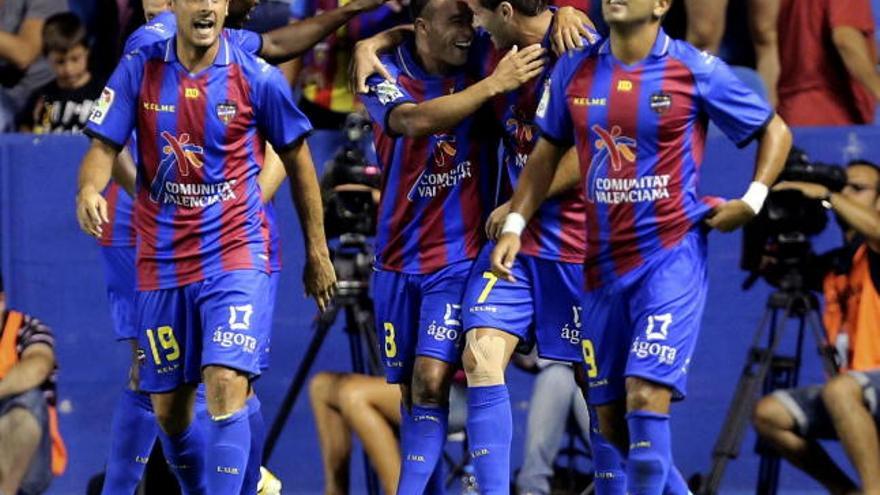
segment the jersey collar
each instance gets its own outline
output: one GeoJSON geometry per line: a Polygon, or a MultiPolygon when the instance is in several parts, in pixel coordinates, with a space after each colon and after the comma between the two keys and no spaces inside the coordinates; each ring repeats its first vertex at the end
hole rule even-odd
{"type": "MultiPolygon", "coordinates": [[[[655,58],[661,58],[667,54],[672,40],[661,27],[656,38],[648,57],[655,58]]],[[[610,34],[600,46],[599,51],[600,55],[612,55],[610,44],[610,34]]]]}
{"type": "MultiPolygon", "coordinates": [[[[230,64],[231,59],[228,41],[226,39],[225,28],[218,36],[220,44],[218,51],[213,62],[213,66],[225,66],[230,64]]],[[[177,36],[176,34],[166,42],[164,58],[164,62],[169,63],[179,62],[176,52],[176,42],[177,36]]]]}

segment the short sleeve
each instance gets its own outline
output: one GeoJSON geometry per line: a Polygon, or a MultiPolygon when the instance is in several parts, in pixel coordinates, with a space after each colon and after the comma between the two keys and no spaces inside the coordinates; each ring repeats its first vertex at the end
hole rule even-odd
{"type": "Polygon", "coordinates": [[[828,21],[832,29],[846,26],[855,28],[867,35],[872,34],[875,29],[875,23],[871,7],[869,0],[828,0],[829,17],[828,21]]]}
{"type": "Polygon", "coordinates": [[[716,64],[713,69],[704,75],[698,77],[698,87],[703,108],[712,122],[718,126],[726,136],[739,147],[747,146],[764,128],[774,116],[774,112],[767,102],[743,83],[720,58],[713,57],[708,63],[716,64]]]}
{"type": "Polygon", "coordinates": [[[294,103],[289,86],[278,69],[265,63],[261,62],[263,72],[258,79],[256,115],[257,123],[261,133],[279,153],[297,145],[313,130],[310,122],[294,103]]]}
{"type": "Polygon", "coordinates": [[[113,73],[98,99],[94,104],[85,132],[88,136],[99,139],[120,150],[129,137],[135,125],[139,82],[143,71],[143,59],[133,54],[124,55],[122,60],[113,73]]]}
{"type": "Polygon", "coordinates": [[[307,0],[292,0],[290,3],[290,14],[291,18],[299,20],[305,19],[308,15],[307,14],[308,3],[307,0]]]}
{"type": "Polygon", "coordinates": [[[543,137],[557,145],[567,147],[574,143],[574,130],[569,107],[566,100],[566,90],[572,69],[569,57],[563,57],[558,61],[549,78],[545,82],[541,97],[536,110],[536,123],[543,137]]]}
{"type": "Polygon", "coordinates": [[[257,56],[259,56],[260,52],[262,49],[262,36],[256,32],[240,29],[227,29],[228,40],[239,47],[247,53],[257,56]]]}
{"type": "Polygon", "coordinates": [[[26,10],[24,18],[29,19],[45,19],[56,13],[67,11],[67,3],[63,0],[28,0],[26,3],[26,10]]]}
{"type": "Polygon", "coordinates": [[[374,75],[367,80],[368,93],[359,95],[373,121],[382,128],[385,133],[391,136],[395,135],[388,126],[388,119],[392,110],[398,106],[405,103],[416,103],[415,99],[398,82],[386,80],[383,77],[374,75]]]}

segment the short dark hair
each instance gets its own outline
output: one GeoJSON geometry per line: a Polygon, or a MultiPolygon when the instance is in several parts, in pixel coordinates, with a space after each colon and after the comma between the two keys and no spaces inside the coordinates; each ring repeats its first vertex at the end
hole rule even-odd
{"type": "Polygon", "coordinates": [[[488,10],[495,11],[500,4],[505,1],[507,2],[518,12],[528,16],[535,16],[543,12],[547,8],[548,4],[547,0],[480,0],[480,5],[488,10]]]}
{"type": "Polygon", "coordinates": [[[411,0],[409,4],[409,14],[412,21],[414,21],[421,16],[424,10],[431,0],[411,0]]]}
{"type": "Polygon", "coordinates": [[[87,32],[85,26],[77,15],[71,12],[66,12],[53,15],[46,20],[42,30],[43,46],[43,53],[47,54],[54,51],[61,52],[66,52],[80,45],[87,48],[87,32]]]}

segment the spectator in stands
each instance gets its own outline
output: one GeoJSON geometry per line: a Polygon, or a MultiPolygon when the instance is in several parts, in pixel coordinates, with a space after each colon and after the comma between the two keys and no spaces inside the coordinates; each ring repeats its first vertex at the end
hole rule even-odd
{"type": "Polygon", "coordinates": [[[778,112],[790,126],[824,126],[868,124],[873,122],[875,104],[880,95],[880,75],[876,70],[877,56],[874,38],[875,25],[869,0],[781,0],[778,30],[781,70],[777,87],[778,97],[778,112]]]}
{"type": "Polygon", "coordinates": [[[15,130],[18,115],[24,110],[24,106],[34,91],[51,80],[52,74],[47,62],[40,57],[42,46],[42,30],[45,19],[54,14],[66,10],[66,0],[3,0],[0,4],[0,132],[15,130]]]}
{"type": "MultiPolygon", "coordinates": [[[[400,421],[401,394],[399,386],[386,383],[383,377],[347,373],[343,374],[323,372],[317,374],[310,383],[310,398],[320,442],[325,482],[324,495],[341,495],[349,493],[349,464],[352,447],[352,434],[357,435],[378,477],[383,492],[387,495],[396,494],[401,465],[399,443],[397,437],[400,421]]],[[[466,411],[466,398],[463,385],[464,375],[460,372],[451,390],[449,428],[450,433],[464,431],[466,411]]]]}
{"type": "Polygon", "coordinates": [[[880,169],[874,164],[858,160],[847,167],[848,185],[839,193],[831,193],[823,185],[804,183],[782,183],[774,189],[795,189],[812,199],[822,199],[830,205],[845,230],[845,247],[822,257],[817,265],[822,268],[826,307],[823,317],[829,340],[835,344],[843,360],[842,369],[850,371],[833,378],[826,384],[776,392],[762,399],[755,408],[754,423],[759,434],[785,458],[821,483],[832,493],[880,493],[880,446],[876,424],[880,418],[877,398],[880,393],[880,245],[880,205],[877,198],[880,185],[880,169]],[[838,437],[861,479],[861,490],[833,461],[817,441],[838,437]]]}
{"type": "Polygon", "coordinates": [[[534,352],[527,358],[517,354],[513,357],[515,365],[528,371],[537,372],[529,408],[523,466],[518,473],[515,483],[519,495],[549,495],[551,491],[551,478],[554,472],[553,465],[565,433],[569,417],[574,416],[584,439],[589,439],[590,418],[584,398],[575,381],[574,371],[570,363],[566,363],[541,359],[534,352]]]}
{"type": "MultiPolygon", "coordinates": [[[[776,23],[780,0],[748,0],[748,11],[749,29],[755,53],[756,68],[766,86],[770,102],[776,104],[775,86],[779,76],[779,59],[776,23]]],[[[698,48],[717,55],[725,32],[726,16],[729,0],[684,0],[687,14],[687,41],[698,48]]]]}
{"type": "Polygon", "coordinates": [[[55,391],[55,359],[53,350],[54,342],[51,330],[35,318],[6,308],[2,284],[0,279],[0,447],[0,493],[12,495],[18,494],[31,495],[42,493],[49,487],[53,473],[60,474],[66,463],[66,453],[57,431],[57,418],[54,413],[55,391]]]}
{"type": "Polygon", "coordinates": [[[89,51],[85,26],[75,14],[67,12],[54,15],[47,19],[43,28],[43,52],[55,75],[55,79],[35,92],[26,108],[29,109],[23,118],[20,131],[40,134],[53,133],[71,133],[80,134],[85,127],[93,105],[100,95],[103,87],[103,82],[93,77],[88,67],[89,51]]]}
{"type": "MultiPolygon", "coordinates": [[[[339,29],[319,43],[304,57],[299,77],[302,94],[298,106],[306,115],[316,130],[309,138],[309,145],[313,155],[313,160],[319,172],[323,171],[325,163],[333,157],[346,140],[343,129],[347,115],[356,110],[356,100],[348,85],[348,70],[354,43],[409,20],[406,12],[396,0],[390,0],[380,7],[370,12],[363,13],[349,22],[344,29],[339,29]]],[[[298,0],[296,16],[302,19],[313,16],[317,13],[330,11],[344,4],[342,0],[298,0]]]]}

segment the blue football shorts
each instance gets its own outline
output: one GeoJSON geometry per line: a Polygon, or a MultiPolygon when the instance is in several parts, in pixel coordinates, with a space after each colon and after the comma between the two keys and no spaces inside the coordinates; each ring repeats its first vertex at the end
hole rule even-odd
{"type": "Polygon", "coordinates": [[[255,377],[260,374],[260,350],[265,347],[265,338],[268,332],[264,327],[268,321],[270,282],[268,273],[257,270],[238,270],[223,273],[182,287],[136,292],[136,324],[139,331],[138,342],[138,357],[141,368],[141,389],[146,392],[158,393],[170,391],[185,383],[197,383],[201,381],[201,371],[204,366],[215,365],[238,370],[255,377]]]}
{"type": "Polygon", "coordinates": [[[463,303],[463,321],[465,331],[481,327],[498,329],[515,336],[528,345],[537,344],[538,356],[549,359],[572,362],[582,362],[581,350],[582,304],[584,280],[583,266],[579,263],[566,263],[548,260],[537,257],[521,255],[516,258],[512,271],[516,282],[512,283],[495,276],[491,270],[490,256],[495,244],[490,242],[482,250],[476,261],[466,288],[463,303]]]}
{"type": "Polygon", "coordinates": [[[117,340],[132,340],[137,339],[138,335],[134,320],[134,306],[136,283],[135,246],[101,246],[101,252],[104,268],[107,292],[114,332],[117,340]]]}
{"type": "Polygon", "coordinates": [[[265,371],[269,368],[270,360],[271,336],[274,318],[274,310],[277,299],[278,286],[280,279],[281,271],[274,271],[269,274],[269,294],[266,302],[267,306],[267,310],[263,313],[265,320],[259,327],[265,331],[262,341],[263,345],[259,352],[260,357],[259,366],[261,371],[265,371]]]}
{"type": "Polygon", "coordinates": [[[706,234],[698,229],[688,233],[679,244],[649,259],[641,266],[603,287],[585,292],[583,308],[586,319],[582,345],[590,383],[590,404],[599,405],[622,399],[626,396],[625,381],[627,377],[637,377],[670,387],[677,401],[685,397],[688,370],[697,339],[707,294],[706,234]]]}
{"type": "Polygon", "coordinates": [[[461,314],[461,301],[465,285],[473,263],[470,259],[448,265],[430,274],[409,274],[377,269],[374,273],[373,284],[376,324],[388,383],[402,383],[408,381],[417,356],[431,357],[452,364],[460,361],[462,331],[461,314]]]}

